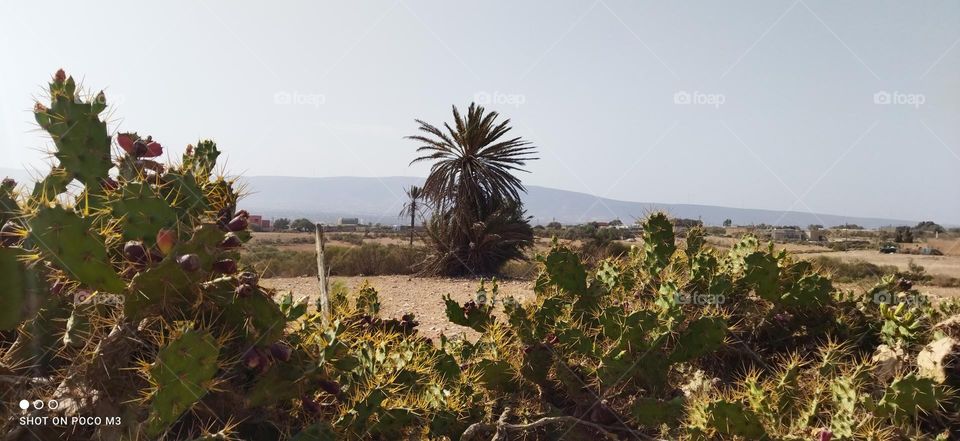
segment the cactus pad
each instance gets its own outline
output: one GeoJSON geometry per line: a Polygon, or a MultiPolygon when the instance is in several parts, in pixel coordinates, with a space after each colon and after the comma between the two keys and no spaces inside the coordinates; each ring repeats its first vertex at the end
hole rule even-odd
{"type": "Polygon", "coordinates": [[[84,218],[59,206],[43,206],[31,217],[27,221],[29,242],[39,249],[42,256],[72,277],[89,287],[98,290],[115,293],[122,292],[126,286],[117,274],[109,260],[104,241],[93,229],[93,221],[89,218],[84,218]]]}
{"type": "Polygon", "coordinates": [[[165,200],[161,198],[150,184],[142,182],[132,182],[123,186],[116,198],[111,198],[109,205],[113,218],[122,218],[122,232],[124,240],[140,240],[149,245],[153,245],[158,230],[175,226],[178,220],[177,213],[165,200]]]}
{"type": "Polygon", "coordinates": [[[149,378],[155,389],[151,397],[150,415],[147,421],[147,432],[152,437],[161,434],[183,414],[212,389],[212,381],[218,369],[218,359],[220,351],[220,345],[208,332],[188,330],[160,350],[155,361],[149,366],[149,378]]]}
{"type": "Polygon", "coordinates": [[[69,175],[81,181],[89,188],[99,188],[100,180],[108,177],[108,172],[113,166],[111,159],[111,140],[105,123],[98,116],[106,108],[105,99],[102,92],[89,102],[78,96],[74,79],[70,77],[64,80],[56,79],[50,85],[49,92],[51,101],[49,109],[39,105],[34,108],[35,118],[39,125],[51,135],[57,148],[54,155],[69,175]]]}
{"type": "Polygon", "coordinates": [[[28,287],[28,282],[24,274],[25,270],[21,261],[22,250],[15,248],[0,248],[0,297],[4,306],[0,309],[0,330],[10,330],[14,328],[20,323],[28,287]]]}

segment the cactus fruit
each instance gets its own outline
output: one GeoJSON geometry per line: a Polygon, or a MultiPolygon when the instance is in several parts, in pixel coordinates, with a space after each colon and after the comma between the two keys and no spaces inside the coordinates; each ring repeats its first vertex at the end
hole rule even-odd
{"type": "Polygon", "coordinates": [[[225,236],[223,240],[220,244],[220,248],[228,250],[240,247],[242,243],[241,239],[232,232],[230,232],[225,236]]]}
{"type": "Polygon", "coordinates": [[[198,271],[200,268],[201,263],[200,259],[198,255],[194,253],[186,254],[177,257],[177,263],[184,272],[190,273],[198,271]]]}
{"type": "Polygon", "coordinates": [[[269,347],[270,352],[272,357],[280,361],[285,362],[290,361],[292,350],[287,344],[279,342],[273,342],[269,347]]]}
{"type": "Polygon", "coordinates": [[[176,243],[177,237],[176,233],[173,230],[162,228],[157,231],[155,241],[158,249],[165,255],[170,253],[176,243]]]}
{"type": "Polygon", "coordinates": [[[222,274],[234,274],[237,270],[237,265],[235,260],[231,259],[223,259],[217,261],[213,263],[212,268],[214,272],[222,274]]]}

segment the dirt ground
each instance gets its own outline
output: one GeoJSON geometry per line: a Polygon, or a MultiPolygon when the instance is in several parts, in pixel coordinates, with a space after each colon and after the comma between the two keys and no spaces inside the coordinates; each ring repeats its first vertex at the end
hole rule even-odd
{"type": "Polygon", "coordinates": [[[913,260],[915,264],[923,266],[928,274],[940,274],[960,278],[960,256],[942,256],[895,254],[882,254],[875,250],[850,250],[808,254],[803,257],[813,257],[821,255],[837,258],[847,261],[861,260],[878,265],[893,265],[904,271],[908,269],[909,262],[913,260]]]}
{"type": "MultiPolygon", "coordinates": [[[[406,312],[413,312],[420,323],[419,330],[426,337],[437,338],[441,332],[448,336],[452,336],[466,333],[468,338],[475,339],[477,334],[468,328],[455,325],[447,321],[442,296],[448,294],[461,304],[473,298],[479,285],[479,280],[471,279],[427,278],[412,278],[408,276],[376,276],[372,277],[332,277],[331,285],[338,282],[345,284],[352,294],[366,279],[378,291],[382,317],[399,317],[406,312]]],[[[298,278],[273,278],[260,280],[262,285],[283,292],[292,291],[295,299],[306,296],[310,298],[309,304],[313,305],[319,292],[319,286],[315,277],[300,277],[298,278]]],[[[500,299],[511,295],[519,301],[534,298],[532,281],[498,280],[500,299]]]]}

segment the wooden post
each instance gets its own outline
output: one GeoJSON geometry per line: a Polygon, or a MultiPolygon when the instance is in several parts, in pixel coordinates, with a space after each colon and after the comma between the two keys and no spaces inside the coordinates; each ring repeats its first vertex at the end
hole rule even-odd
{"type": "Polygon", "coordinates": [[[323,233],[323,224],[316,224],[315,236],[317,259],[318,274],[317,276],[320,287],[320,296],[319,303],[324,324],[328,323],[330,318],[330,303],[328,293],[328,287],[327,274],[325,266],[324,251],[325,245],[323,233]]]}

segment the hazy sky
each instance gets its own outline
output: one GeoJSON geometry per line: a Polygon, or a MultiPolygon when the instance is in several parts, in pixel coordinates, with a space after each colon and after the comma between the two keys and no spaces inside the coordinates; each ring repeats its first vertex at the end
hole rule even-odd
{"type": "Polygon", "coordinates": [[[480,100],[513,120],[515,133],[537,143],[542,159],[531,164],[524,182],[627,200],[706,204],[938,221],[960,223],[960,2],[757,0],[748,2],[502,1],[472,2],[391,0],[338,2],[4,2],[0,7],[0,168],[40,165],[49,141],[36,130],[30,110],[50,75],[60,66],[112,100],[112,128],[150,134],[177,153],[200,137],[213,137],[227,153],[229,170],[250,175],[333,176],[426,175],[427,166],[407,167],[417,145],[401,138],[415,131],[414,117],[437,123],[450,120],[450,107],[480,100]]]}

